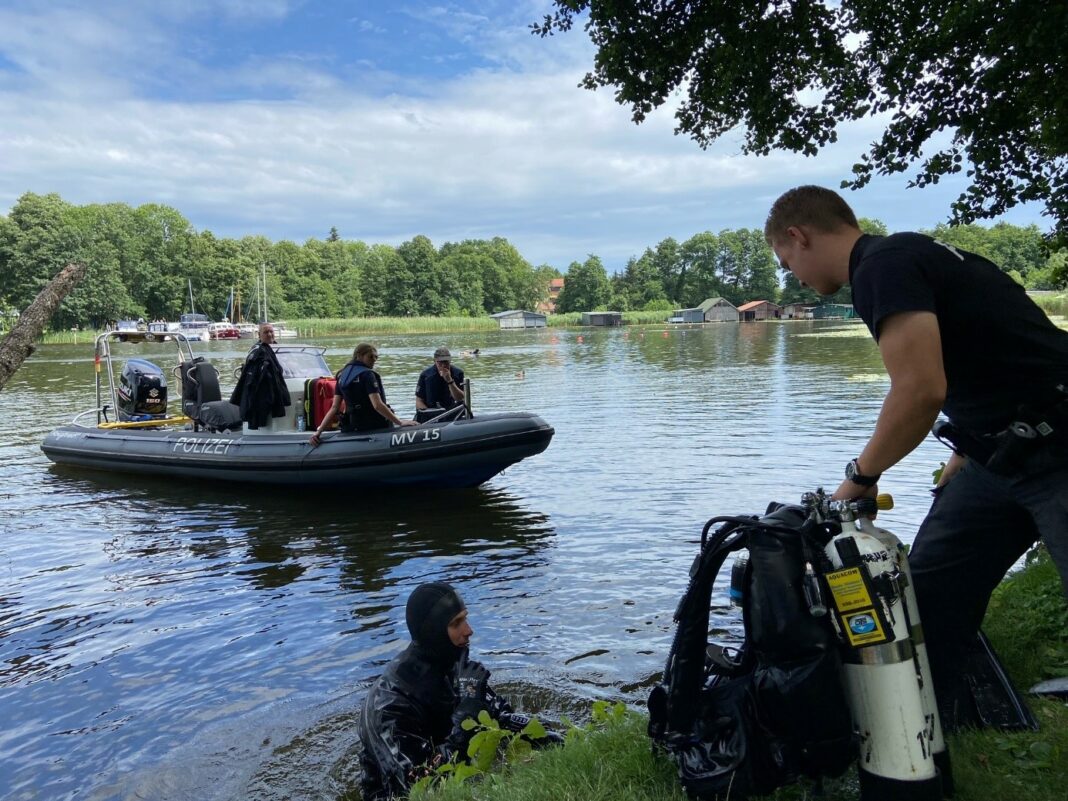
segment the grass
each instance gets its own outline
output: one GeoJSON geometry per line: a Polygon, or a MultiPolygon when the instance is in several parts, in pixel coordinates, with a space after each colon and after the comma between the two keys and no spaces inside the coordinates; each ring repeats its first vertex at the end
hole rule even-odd
{"type": "Polygon", "coordinates": [[[1031,296],[1035,303],[1041,307],[1048,315],[1053,316],[1064,317],[1068,316],[1068,293],[1062,293],[1058,295],[1039,295],[1031,296]]]}
{"type": "Polygon", "coordinates": [[[395,334],[438,333],[498,330],[498,322],[490,317],[448,317],[414,316],[410,317],[359,317],[335,319],[315,318],[293,319],[286,321],[287,326],[298,330],[302,336],[316,337],[323,336],[356,336],[366,334],[395,334]]]}
{"type": "MultiPolygon", "coordinates": [[[[528,762],[504,767],[478,781],[444,784],[427,793],[414,794],[432,801],[661,801],[684,801],[686,797],[677,782],[673,764],[651,752],[644,714],[632,711],[612,719],[602,728],[557,748],[536,753],[528,762]]],[[[1040,732],[969,731],[949,737],[958,801],[1065,801],[1068,797],[1068,705],[1048,699],[1027,699],[1041,724],[1040,732]]],[[[984,627],[1016,685],[1025,689],[1041,679],[1068,674],[1068,615],[1058,574],[1047,555],[1038,552],[1024,569],[1005,580],[993,597],[984,627]]],[[[827,781],[820,796],[809,783],[785,787],[768,797],[778,801],[804,801],[816,797],[830,801],[860,801],[855,769],[838,779],[827,781]]]]}

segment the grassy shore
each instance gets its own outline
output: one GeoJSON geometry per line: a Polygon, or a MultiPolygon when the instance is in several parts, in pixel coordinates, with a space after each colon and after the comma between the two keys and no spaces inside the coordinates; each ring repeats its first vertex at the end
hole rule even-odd
{"type": "MultiPolygon", "coordinates": [[[[619,801],[683,801],[686,797],[679,787],[672,764],[652,754],[645,730],[645,715],[630,711],[588,735],[570,740],[564,747],[538,753],[526,763],[509,766],[480,780],[440,785],[419,797],[444,801],[619,801]]],[[[956,801],[1064,801],[1068,792],[1068,707],[1064,703],[1030,697],[1029,702],[1043,727],[1036,733],[1006,733],[994,731],[973,731],[951,736],[949,743],[957,787],[956,801]]],[[[992,601],[984,627],[1016,684],[1023,689],[1044,678],[1068,674],[1068,613],[1056,571],[1047,556],[1040,556],[1001,584],[992,601]]],[[[859,801],[855,770],[840,779],[826,783],[822,797],[828,801],[859,801]]],[[[812,785],[795,785],[780,790],[771,797],[779,801],[799,801],[814,798],[812,785]]]]}

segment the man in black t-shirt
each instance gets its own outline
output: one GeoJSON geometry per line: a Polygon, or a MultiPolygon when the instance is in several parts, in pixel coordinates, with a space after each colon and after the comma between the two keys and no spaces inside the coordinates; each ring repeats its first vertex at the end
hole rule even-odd
{"type": "Polygon", "coordinates": [[[882,238],[863,234],[850,207],[834,191],[807,185],[787,192],[773,204],[764,230],[782,267],[824,296],[850,283],[855,307],[876,340],[891,382],[871,439],[847,467],[845,479],[833,496],[840,499],[875,495],[878,478],[918,446],[942,411],[964,436],[943,471],[932,507],[917,535],[909,556],[937,691],[947,727],[954,728],[963,683],[961,656],[978,631],[992,590],[1024,552],[1041,536],[1058,567],[1068,595],[1068,333],[1056,328],[1018,285],[988,260],[922,235],[907,232],[882,238]],[[1017,437],[1008,426],[1023,422],[1032,436],[1017,437]]]}
{"type": "Polygon", "coordinates": [[[388,428],[392,425],[399,426],[417,425],[413,420],[401,420],[387,404],[381,378],[372,368],[378,359],[377,348],[367,343],[361,343],[354,351],[352,360],[338,374],[333,404],[309,439],[310,445],[319,446],[323,432],[328,429],[339,413],[342,400],[346,401],[346,409],[341,426],[342,431],[369,431],[388,428]]]}
{"type": "Polygon", "coordinates": [[[453,364],[451,354],[447,347],[441,346],[434,351],[434,364],[422,371],[418,379],[416,391],[416,410],[436,408],[447,410],[460,405],[464,400],[463,386],[464,382],[464,372],[453,364]]]}

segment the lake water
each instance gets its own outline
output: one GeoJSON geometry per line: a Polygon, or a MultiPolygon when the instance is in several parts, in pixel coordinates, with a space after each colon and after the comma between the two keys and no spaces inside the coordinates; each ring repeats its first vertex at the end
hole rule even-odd
{"type": "MultiPolygon", "coordinates": [[[[535,410],[557,429],[549,449],[474,490],[420,493],[264,491],[91,474],[52,466],[38,448],[45,433],[93,404],[91,345],[41,347],[0,394],[0,799],[335,799],[356,781],[354,719],[368,683],[407,641],[402,604],[420,581],[447,580],[457,586],[468,604],[475,633],[471,650],[493,670],[493,684],[527,709],[581,717],[595,698],[641,703],[660,672],[673,632],[671,615],[685,584],[702,524],[712,515],[760,513],[771,500],[794,502],[817,484],[836,488],[844,465],[866,441],[888,385],[875,347],[861,324],[802,323],[724,325],[703,329],[585,329],[375,337],[388,398],[401,414],[411,413],[416,377],[438,344],[482,354],[456,360],[472,380],[475,410],[535,410]]],[[[947,452],[928,441],[883,481],[898,503],[882,523],[909,542],[929,503],[930,473],[947,452]]],[[[249,341],[203,345],[224,373],[241,363],[249,341]]],[[[357,339],[322,339],[334,370],[346,361],[357,339]]],[[[124,353],[152,358],[163,346],[125,345],[124,353]]]]}

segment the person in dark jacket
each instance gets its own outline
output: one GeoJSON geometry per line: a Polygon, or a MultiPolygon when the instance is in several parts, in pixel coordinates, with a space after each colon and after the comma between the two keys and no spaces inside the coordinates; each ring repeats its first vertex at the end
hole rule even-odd
{"type": "Polygon", "coordinates": [[[981,722],[970,680],[968,657],[995,586],[1028,549],[1041,537],[1057,567],[1068,596],[1068,333],[1057,328],[1017,283],[987,259],[918,233],[897,233],[887,237],[864,235],[852,210],[838,194],[822,187],[804,186],[789,190],[773,204],[764,232],[781,265],[825,297],[849,283],[854,306],[877,343],[891,383],[868,444],[848,464],[835,500],[877,495],[879,478],[918,446],[943,411],[956,434],[953,453],[941,474],[933,503],[908,555],[936,692],[946,730],[981,722]]]}
{"type": "Polygon", "coordinates": [[[329,429],[340,413],[342,417],[340,429],[344,432],[381,430],[394,426],[409,426],[416,425],[415,421],[399,418],[385,400],[385,392],[381,377],[373,368],[379,357],[377,349],[369,343],[361,343],[354,350],[352,359],[338,373],[333,404],[309,439],[309,443],[316,448],[320,443],[323,432],[329,429]],[[344,413],[340,412],[343,401],[346,407],[344,413]]]}
{"type": "Polygon", "coordinates": [[[239,406],[241,419],[247,423],[250,429],[256,429],[269,423],[271,418],[285,416],[285,407],[292,403],[283,375],[282,368],[272,347],[276,337],[271,323],[262,323],[259,329],[259,341],[248,354],[239,379],[230,399],[231,403],[239,406]]]}
{"type": "MultiPolygon", "coordinates": [[[[476,719],[484,709],[506,729],[519,732],[531,718],[513,711],[511,705],[488,686],[490,671],[469,656],[468,648],[472,631],[462,599],[451,586],[440,581],[419,585],[407,600],[406,621],[413,642],[392,660],[368,693],[359,718],[358,731],[361,744],[361,793],[364,801],[377,801],[407,795],[412,784],[439,764],[464,756],[472,732],[464,731],[461,725],[467,718],[476,719]]],[[[551,735],[535,745],[559,741],[558,735],[551,735]]]]}
{"type": "Polygon", "coordinates": [[[434,363],[421,372],[417,381],[416,396],[416,409],[420,411],[435,408],[446,410],[454,408],[464,402],[464,371],[452,364],[451,352],[443,346],[436,349],[433,355],[434,363]]]}

